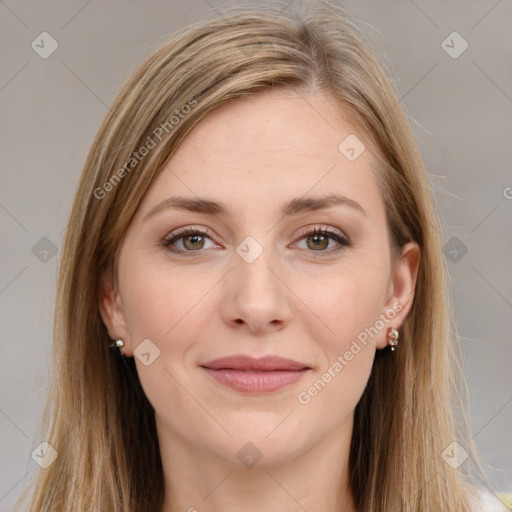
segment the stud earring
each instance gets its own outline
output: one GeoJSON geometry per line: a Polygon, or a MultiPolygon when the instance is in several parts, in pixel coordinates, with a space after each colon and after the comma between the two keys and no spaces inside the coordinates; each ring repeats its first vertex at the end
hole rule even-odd
{"type": "Polygon", "coordinates": [[[110,344],[109,347],[111,350],[115,351],[116,347],[121,355],[122,354],[121,349],[123,346],[124,348],[124,343],[122,339],[119,339],[113,343],[110,344]]]}
{"type": "Polygon", "coordinates": [[[388,328],[387,334],[386,337],[390,346],[391,351],[395,351],[398,340],[399,334],[397,330],[393,328],[388,328]]]}

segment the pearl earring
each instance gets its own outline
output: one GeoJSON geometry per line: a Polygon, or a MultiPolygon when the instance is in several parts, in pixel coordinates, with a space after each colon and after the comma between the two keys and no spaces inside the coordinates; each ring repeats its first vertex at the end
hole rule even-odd
{"type": "Polygon", "coordinates": [[[113,343],[112,342],[109,346],[110,349],[115,350],[117,347],[122,355],[121,348],[124,347],[124,343],[122,339],[119,339],[113,343]]]}

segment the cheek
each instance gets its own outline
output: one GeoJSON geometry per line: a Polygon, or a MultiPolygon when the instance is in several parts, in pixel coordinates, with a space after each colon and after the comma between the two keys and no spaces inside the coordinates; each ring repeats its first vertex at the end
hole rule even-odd
{"type": "MultiPolygon", "coordinates": [[[[327,293],[310,296],[311,308],[330,329],[322,329],[323,335],[314,335],[314,328],[310,330],[309,335],[320,347],[323,353],[318,369],[301,387],[296,401],[307,410],[309,415],[322,417],[323,427],[327,430],[335,427],[350,416],[360,399],[371,373],[375,354],[376,335],[373,329],[382,314],[382,297],[384,296],[385,284],[381,274],[375,269],[371,273],[368,268],[364,273],[347,274],[330,283],[327,293]]],[[[306,322],[311,328],[313,322],[306,322]]],[[[317,319],[315,325],[320,325],[317,319]]]]}
{"type": "Polygon", "coordinates": [[[322,432],[328,432],[351,420],[354,411],[363,393],[370,376],[375,352],[371,346],[367,345],[359,348],[357,353],[352,353],[350,361],[346,357],[346,351],[339,354],[328,365],[319,371],[307,382],[301,388],[296,397],[299,409],[306,416],[303,418],[316,418],[322,432]]]}
{"type": "MultiPolygon", "coordinates": [[[[196,402],[182,388],[181,382],[185,382],[187,375],[186,354],[193,344],[191,340],[198,339],[194,331],[199,328],[194,320],[197,309],[203,302],[198,303],[212,285],[194,278],[188,273],[180,273],[152,262],[127,258],[119,267],[120,281],[125,284],[122,290],[123,306],[132,343],[134,350],[144,340],[149,339],[155,344],[159,352],[150,345],[150,361],[148,365],[143,363],[143,358],[134,357],[141,385],[147,398],[158,413],[166,416],[166,423],[174,425],[176,421],[172,413],[176,410],[183,411],[187,418],[197,419],[199,424],[204,421],[196,402]]],[[[185,435],[187,422],[176,422],[184,427],[181,435],[185,435]]]]}
{"type": "Polygon", "coordinates": [[[354,266],[335,271],[319,280],[309,281],[304,281],[304,285],[297,293],[303,300],[299,306],[301,310],[297,314],[307,321],[312,339],[323,339],[324,347],[332,355],[333,351],[344,351],[351,341],[367,328],[373,326],[382,312],[386,288],[386,279],[380,265],[354,266]]]}
{"type": "Polygon", "coordinates": [[[346,272],[336,283],[335,290],[331,295],[332,303],[325,301],[325,308],[330,311],[331,325],[336,334],[334,343],[324,340],[325,363],[316,376],[311,391],[313,395],[317,393],[318,398],[314,397],[319,414],[335,403],[338,414],[333,414],[332,422],[336,423],[336,416],[343,415],[349,411],[353,411],[360,399],[370,376],[375,355],[376,340],[382,331],[382,322],[380,321],[387,283],[383,265],[379,262],[371,265],[353,266],[350,273],[346,272]]]}
{"type": "Polygon", "coordinates": [[[120,264],[120,279],[124,286],[121,291],[123,307],[129,330],[135,347],[142,339],[148,338],[153,339],[159,347],[175,347],[177,342],[179,347],[179,339],[187,338],[185,331],[194,327],[190,320],[196,306],[206,294],[211,286],[208,282],[198,280],[186,273],[148,261],[134,261],[127,261],[123,269],[120,264]],[[173,343],[168,342],[173,339],[173,343]]]}
{"type": "Polygon", "coordinates": [[[311,406],[311,410],[325,415],[325,410],[336,404],[336,410],[326,422],[335,424],[344,415],[355,408],[363,392],[371,372],[375,353],[376,336],[382,331],[374,326],[381,327],[380,317],[386,288],[386,281],[383,266],[376,263],[372,265],[355,265],[335,273],[320,286],[309,293],[305,302],[309,308],[305,307],[299,314],[308,319],[305,323],[310,338],[316,341],[323,353],[318,370],[301,388],[302,395],[297,396],[299,404],[311,406]],[[310,310],[314,311],[316,316],[311,315],[310,310]]]}

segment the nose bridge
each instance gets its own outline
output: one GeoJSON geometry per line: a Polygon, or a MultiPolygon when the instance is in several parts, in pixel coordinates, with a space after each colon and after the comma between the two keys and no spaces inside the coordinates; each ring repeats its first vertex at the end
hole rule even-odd
{"type": "MultiPolygon", "coordinates": [[[[237,323],[246,322],[253,330],[262,329],[268,326],[288,320],[290,311],[287,289],[278,277],[279,271],[279,266],[270,246],[264,247],[253,237],[247,237],[236,248],[236,254],[234,254],[235,267],[231,273],[230,284],[231,290],[229,304],[224,312],[227,316],[226,320],[237,323]]],[[[272,237],[267,237],[268,241],[272,237]]]]}
{"type": "MultiPolygon", "coordinates": [[[[255,295],[262,293],[273,296],[279,292],[277,279],[275,274],[276,259],[269,244],[264,248],[254,237],[249,236],[240,243],[236,249],[236,259],[235,280],[239,281],[240,289],[255,295]]],[[[268,300],[272,297],[267,297],[268,300]]]]}

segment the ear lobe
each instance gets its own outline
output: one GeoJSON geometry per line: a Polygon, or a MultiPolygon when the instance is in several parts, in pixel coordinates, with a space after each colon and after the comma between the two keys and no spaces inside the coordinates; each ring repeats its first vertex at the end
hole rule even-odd
{"type": "MultiPolygon", "coordinates": [[[[398,330],[403,324],[413,304],[421,254],[419,246],[416,242],[409,242],[402,247],[402,254],[399,260],[394,267],[390,285],[391,291],[385,306],[387,311],[392,310],[396,311],[396,316],[388,320],[387,327],[392,327],[398,330]]],[[[384,333],[379,337],[378,348],[383,348],[388,344],[384,333]]]]}
{"type": "Polygon", "coordinates": [[[126,344],[128,336],[125,319],[121,304],[120,298],[114,284],[112,269],[108,268],[101,276],[100,283],[99,295],[98,299],[100,314],[108,332],[110,339],[115,340],[121,338],[126,344]]]}

